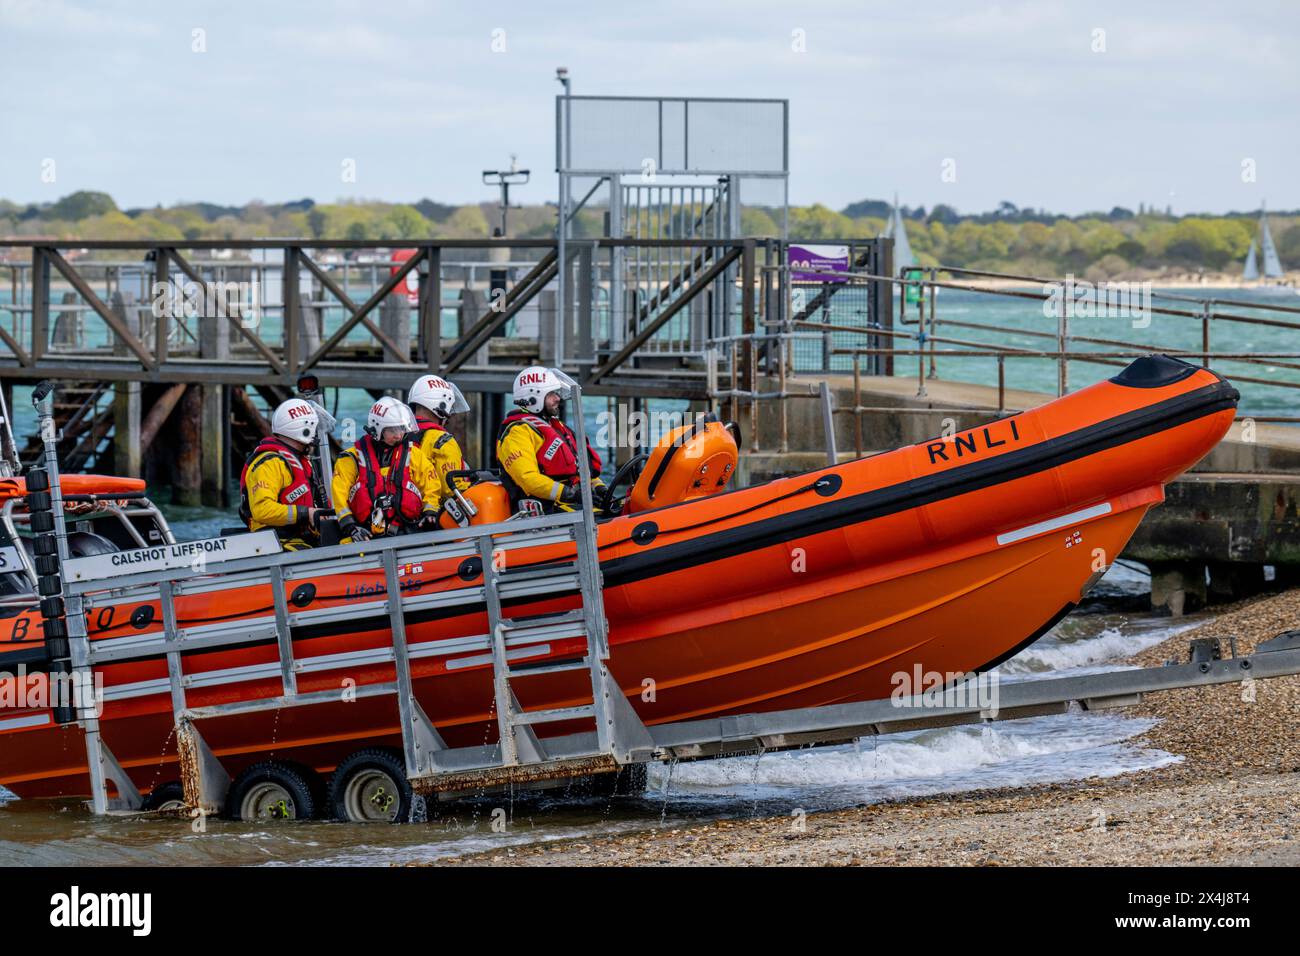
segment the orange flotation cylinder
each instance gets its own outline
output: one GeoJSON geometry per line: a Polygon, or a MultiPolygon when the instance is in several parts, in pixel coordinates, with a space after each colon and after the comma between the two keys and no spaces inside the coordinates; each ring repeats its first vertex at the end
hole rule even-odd
{"type": "Polygon", "coordinates": [[[738,459],[738,447],[733,435],[723,423],[715,420],[698,422],[677,428],[665,436],[651,454],[628,498],[623,513],[628,514],[703,497],[722,491],[734,474],[738,459]]]}
{"type": "Polygon", "coordinates": [[[449,530],[468,525],[487,525],[507,520],[512,512],[508,493],[500,482],[483,480],[460,492],[460,497],[471,506],[472,510],[467,519],[462,506],[455,496],[447,499],[439,516],[438,523],[441,528],[449,530]]]}
{"type": "MultiPolygon", "coordinates": [[[[109,497],[117,494],[142,492],[146,489],[146,482],[141,479],[89,474],[64,474],[59,477],[59,486],[62,494],[99,495],[109,497]]],[[[27,495],[26,479],[21,477],[0,478],[0,501],[27,495]]]]}

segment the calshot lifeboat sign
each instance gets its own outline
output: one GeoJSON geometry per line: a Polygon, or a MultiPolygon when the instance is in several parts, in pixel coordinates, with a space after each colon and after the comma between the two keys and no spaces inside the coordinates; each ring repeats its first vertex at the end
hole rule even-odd
{"type": "Polygon", "coordinates": [[[65,577],[70,581],[89,581],[145,573],[181,569],[202,571],[209,562],[223,562],[278,553],[281,549],[275,531],[263,530],[254,533],[198,540],[71,559],[64,564],[65,577]]]}

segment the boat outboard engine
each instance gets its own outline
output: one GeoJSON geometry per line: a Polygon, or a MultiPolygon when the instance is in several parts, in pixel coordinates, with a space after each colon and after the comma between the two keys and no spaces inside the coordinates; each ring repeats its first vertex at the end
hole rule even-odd
{"type": "Polygon", "coordinates": [[[626,500],[622,513],[627,514],[707,496],[724,490],[734,473],[738,460],[738,430],[734,424],[720,422],[715,415],[706,415],[690,425],[682,426],[665,435],[649,456],[626,500]]]}

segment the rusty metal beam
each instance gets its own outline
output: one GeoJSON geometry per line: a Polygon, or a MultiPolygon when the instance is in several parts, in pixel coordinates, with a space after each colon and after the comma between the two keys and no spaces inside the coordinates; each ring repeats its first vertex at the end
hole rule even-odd
{"type": "Polygon", "coordinates": [[[116,314],[98,297],[79,273],[53,248],[45,247],[43,253],[96,313],[104,320],[118,337],[141,362],[146,367],[156,367],[155,357],[126,326],[116,314]]]}
{"type": "MultiPolygon", "coordinates": [[[[423,251],[432,248],[455,249],[528,248],[556,249],[555,238],[508,238],[495,238],[417,240],[386,238],[371,240],[325,239],[229,239],[185,240],[184,247],[191,250],[262,249],[283,249],[290,245],[300,248],[329,249],[377,249],[417,248],[423,251]]],[[[159,239],[129,240],[97,240],[79,239],[57,240],[0,239],[0,248],[30,248],[34,245],[44,248],[66,249],[127,250],[155,248],[159,243],[159,239]]],[[[729,246],[734,240],[693,236],[667,239],[590,239],[601,246],[618,245],[633,247],[729,246]]]]}
{"type": "MultiPolygon", "coordinates": [[[[357,306],[335,279],[305,254],[300,253],[300,261],[351,314],[357,314],[357,306]]],[[[361,324],[386,348],[396,355],[401,355],[402,349],[367,316],[363,313],[360,319],[361,324]]]]}
{"type": "Polygon", "coordinates": [[[745,239],[742,246],[741,282],[742,318],[741,333],[749,338],[744,341],[741,356],[741,381],[750,382],[749,388],[756,392],[756,384],[754,380],[756,372],[754,334],[756,330],[755,293],[755,243],[753,239],[745,239]]]}
{"type": "MultiPolygon", "coordinates": [[[[163,370],[145,369],[131,357],[60,357],[43,361],[40,366],[24,367],[0,349],[0,378],[34,382],[47,378],[66,381],[144,382],[167,385],[181,382],[249,388],[287,387],[286,376],[274,372],[262,359],[242,361],[188,360],[174,356],[163,370]]],[[[684,369],[666,370],[624,368],[604,378],[590,394],[641,397],[681,398],[702,401],[708,397],[705,374],[684,369]]],[[[412,378],[409,366],[350,361],[319,363],[317,373],[333,387],[407,390],[412,378]]],[[[483,368],[461,368],[456,380],[464,392],[508,392],[517,369],[507,365],[495,365],[483,368]]]]}
{"type": "Polygon", "coordinates": [[[552,264],[531,284],[520,282],[511,291],[521,293],[516,296],[507,295],[499,299],[505,307],[498,311],[490,307],[470,331],[458,341],[442,370],[445,374],[449,374],[462,366],[477,349],[491,337],[493,333],[510,319],[554,278],[559,269],[552,264]]]}
{"type": "Polygon", "coordinates": [[[168,358],[168,347],[171,328],[171,305],[168,249],[161,247],[154,251],[154,284],[156,297],[158,287],[161,286],[169,291],[164,293],[157,309],[154,345],[158,366],[164,365],[168,358]]]}
{"type": "MultiPolygon", "coordinates": [[[[422,249],[405,261],[389,278],[360,308],[352,311],[352,315],[333,333],[301,367],[300,371],[304,372],[311,368],[327,355],[338,343],[401,283],[404,282],[406,275],[426,256],[426,250],[422,249]]],[[[395,354],[402,354],[400,349],[396,349],[395,354]]],[[[410,364],[409,357],[404,364],[410,364]]]]}
{"type": "Polygon", "coordinates": [[[32,263],[31,270],[32,305],[31,328],[32,357],[34,361],[38,361],[44,356],[48,349],[50,302],[50,280],[49,261],[41,248],[33,246],[31,254],[32,263]]]}
{"type": "Polygon", "coordinates": [[[283,351],[286,370],[295,376],[298,371],[298,356],[299,328],[301,324],[301,314],[299,288],[299,272],[300,250],[294,247],[289,247],[284,250],[281,272],[281,296],[283,323],[283,351]]]}
{"type": "Polygon", "coordinates": [[[21,346],[18,342],[7,330],[0,326],[0,338],[5,344],[14,354],[22,366],[29,367],[32,365],[32,360],[30,355],[21,346]]]}
{"type": "Polygon", "coordinates": [[[504,307],[497,313],[491,309],[478,319],[475,324],[451,349],[442,370],[448,374],[460,367],[479,346],[536,295],[558,272],[556,251],[552,250],[545,256],[517,283],[506,294],[501,300],[504,307]]]}
{"type": "Polygon", "coordinates": [[[737,246],[730,249],[707,270],[696,279],[687,290],[652,321],[641,329],[621,350],[603,364],[592,371],[586,380],[586,384],[594,384],[619,366],[660,328],[696,296],[706,288],[732,264],[741,257],[743,247],[737,246]]]}
{"type": "Polygon", "coordinates": [[[262,415],[243,387],[232,387],[231,392],[232,402],[238,407],[240,411],[259,432],[265,437],[271,434],[271,423],[262,415]]]}
{"type": "MultiPolygon", "coordinates": [[[[224,297],[205,295],[205,299],[211,299],[218,302],[219,317],[224,317],[247,339],[275,371],[279,375],[286,374],[286,366],[262,340],[244,325],[241,318],[228,314],[224,297]]],[[[167,254],[187,277],[207,291],[211,285],[181,256],[174,250],[168,249],[167,254]]]]}
{"type": "Polygon", "coordinates": [[[187,383],[179,383],[172,386],[157,399],[151,408],[140,428],[140,448],[142,452],[151,445],[157,434],[189,387],[187,383]]]}
{"type": "Polygon", "coordinates": [[[441,325],[441,249],[434,247],[428,251],[427,273],[419,285],[418,327],[420,331],[420,357],[429,372],[438,372],[442,362],[441,325]]]}

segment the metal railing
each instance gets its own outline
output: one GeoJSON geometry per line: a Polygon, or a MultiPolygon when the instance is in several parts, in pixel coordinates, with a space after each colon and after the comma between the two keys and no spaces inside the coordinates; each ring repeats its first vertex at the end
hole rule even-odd
{"type": "MultiPolygon", "coordinates": [[[[788,450],[788,401],[820,400],[825,404],[827,421],[838,415],[853,415],[855,452],[863,454],[862,415],[968,414],[980,411],[980,403],[944,408],[931,401],[915,408],[863,403],[865,376],[903,374],[905,365],[915,358],[916,398],[930,398],[929,384],[940,378],[941,369],[954,369],[948,381],[969,381],[968,371],[951,364],[966,359],[992,359],[995,367],[984,382],[995,394],[987,409],[995,418],[1020,410],[1008,407],[1009,391],[1036,391],[1040,385],[1015,371],[1031,359],[1054,364],[1057,396],[1069,391],[1069,364],[1077,362],[1120,368],[1142,355],[1158,352],[1224,371],[1249,399],[1250,385],[1300,390],[1300,376],[1253,374],[1223,367],[1223,363],[1243,363],[1249,370],[1265,367],[1274,372],[1300,370],[1300,352],[1264,346],[1252,351],[1249,344],[1234,340],[1231,348],[1212,348],[1212,323],[1300,332],[1300,322],[1289,319],[1300,307],[1274,302],[1236,302],[1145,289],[1153,300],[1146,314],[1194,321],[1199,327],[1199,349],[1156,340],[1150,335],[1127,339],[1081,334],[1070,323],[1076,309],[1108,305],[1107,291],[1083,283],[1083,293],[1064,300],[1067,304],[1042,318],[1049,328],[1018,327],[1001,322],[944,316],[938,290],[946,289],[1039,304],[1051,301],[1070,281],[955,268],[948,271],[1004,281],[1042,282],[1046,291],[985,286],[937,278],[942,269],[906,269],[897,277],[858,270],[800,268],[799,272],[824,274],[836,283],[811,292],[813,308],[784,310],[784,317],[761,312],[761,331],[711,339],[707,392],[736,419],[748,408],[751,452],[759,451],[760,413],[779,416],[778,428],[767,429],[782,453],[788,450]],[[822,305],[846,285],[898,291],[892,326],[878,320],[854,325],[831,321],[822,305]],[[852,374],[852,405],[834,408],[829,392],[810,387],[837,373],[852,374]],[[823,351],[825,362],[809,370],[798,359],[801,342],[823,351]],[[1006,335],[1044,340],[1044,347],[1008,343],[1006,335]],[[748,352],[756,357],[751,365],[743,359],[748,352]]],[[[1298,423],[1300,416],[1252,413],[1247,416],[1257,423],[1298,423]]],[[[769,266],[773,285],[789,293],[789,266],[769,266]]],[[[833,433],[827,428],[827,444],[833,446],[833,433]]]]}
{"type": "MultiPolygon", "coordinates": [[[[833,354],[916,359],[917,397],[927,396],[926,382],[942,377],[941,359],[994,358],[997,363],[998,408],[1005,408],[1005,391],[1018,385],[1007,382],[1007,359],[1042,359],[1056,364],[1056,395],[1070,391],[1070,364],[1074,362],[1121,366],[1139,355],[1157,351],[1203,364],[1230,362],[1273,371],[1300,371],[1300,353],[1266,346],[1253,351],[1235,339],[1229,348],[1213,348],[1215,323],[1232,328],[1280,329],[1300,335],[1299,305],[1269,302],[1229,300],[1142,289],[1143,329],[1148,328],[1151,315],[1188,320],[1199,333],[1199,347],[1182,347],[1147,336],[1123,338],[1082,334],[1071,324],[1080,312],[1118,307],[1124,319],[1131,308],[1134,284],[1123,290],[1128,300],[1119,302],[1114,290],[1084,282],[941,266],[930,269],[912,269],[897,277],[854,271],[822,270],[839,280],[857,284],[888,284],[898,288],[896,324],[892,329],[871,329],[870,334],[884,339],[908,341],[905,347],[834,348],[833,354]],[[1011,326],[1001,322],[945,317],[937,294],[941,289],[1036,303],[1053,303],[1049,329],[1011,326]],[[944,272],[1005,282],[1038,283],[1044,291],[1021,288],[993,287],[938,278],[944,272]],[[1009,344],[996,337],[1018,336],[1044,341],[1043,347],[1009,344]],[[915,301],[915,313],[908,315],[908,298],[915,301]]],[[[1300,389],[1300,376],[1241,373],[1229,372],[1234,384],[1300,389]]],[[[862,335],[863,328],[824,322],[794,321],[791,328],[862,335]]],[[[1262,422],[1300,422],[1300,416],[1263,415],[1250,417],[1262,422]]]]}
{"type": "Polygon", "coordinates": [[[0,300],[0,371],[14,378],[82,378],[266,386],[292,385],[300,374],[316,372],[338,387],[402,387],[421,369],[456,375],[465,391],[506,391],[523,353],[497,347],[504,333],[533,345],[533,360],[578,372],[594,393],[619,394],[622,377],[645,355],[657,360],[650,374],[634,375],[638,395],[701,398],[703,340],[755,328],[758,301],[754,292],[758,242],[690,235],[671,239],[569,239],[563,264],[554,239],[493,239],[389,241],[263,240],[198,241],[173,244],[144,241],[3,241],[9,301],[0,300]],[[563,274],[577,291],[560,314],[556,293],[563,274]],[[346,257],[359,252],[381,255],[389,258],[358,263],[346,257]],[[240,297],[256,288],[255,303],[240,297]],[[734,311],[716,304],[735,299],[734,311]]]}

